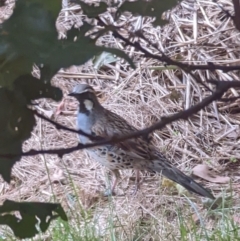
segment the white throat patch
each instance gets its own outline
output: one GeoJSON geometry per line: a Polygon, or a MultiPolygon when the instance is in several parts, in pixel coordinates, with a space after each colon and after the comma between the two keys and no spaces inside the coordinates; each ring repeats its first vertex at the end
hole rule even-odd
{"type": "Polygon", "coordinates": [[[93,109],[93,102],[87,99],[85,101],[84,99],[84,104],[86,109],[90,111],[93,109]]]}

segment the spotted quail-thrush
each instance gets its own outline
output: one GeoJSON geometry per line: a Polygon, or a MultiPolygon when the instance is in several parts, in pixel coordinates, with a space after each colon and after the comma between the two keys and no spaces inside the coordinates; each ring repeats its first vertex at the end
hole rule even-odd
{"type": "MultiPolygon", "coordinates": [[[[187,176],[175,167],[170,164],[166,157],[157,150],[150,141],[143,137],[138,137],[134,139],[129,139],[119,143],[94,147],[87,150],[91,158],[97,161],[112,171],[116,178],[112,186],[112,193],[120,176],[119,171],[121,169],[135,169],[138,177],[139,171],[146,170],[152,173],[160,173],[175,182],[181,185],[190,191],[202,196],[214,199],[214,196],[206,189],[191,178],[192,177],[187,176]]],[[[124,119],[118,115],[106,109],[100,104],[92,87],[86,84],[78,84],[69,95],[75,97],[79,103],[79,108],[77,118],[77,127],[86,133],[95,135],[104,138],[123,136],[132,132],[136,132],[138,130],[132,126],[124,119]]],[[[92,142],[87,136],[79,135],[80,142],[84,144],[92,142]]]]}

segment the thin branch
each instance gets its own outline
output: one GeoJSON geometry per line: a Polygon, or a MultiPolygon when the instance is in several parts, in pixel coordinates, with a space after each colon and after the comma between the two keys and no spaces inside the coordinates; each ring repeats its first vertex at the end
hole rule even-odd
{"type": "MultiPolygon", "coordinates": [[[[117,27],[113,26],[114,27],[110,28],[113,33],[114,36],[120,39],[126,43],[126,44],[135,48],[143,53],[145,57],[155,59],[159,61],[164,62],[168,65],[173,65],[177,66],[185,71],[189,73],[190,71],[199,70],[212,70],[210,71],[218,70],[222,70],[223,72],[227,72],[236,70],[240,70],[240,65],[231,65],[231,66],[212,64],[214,63],[210,62],[209,61],[207,65],[194,65],[183,63],[173,60],[165,55],[166,54],[161,53],[161,56],[150,53],[149,51],[144,48],[137,42],[132,42],[127,38],[124,37],[118,32],[114,30],[117,27]]],[[[103,23],[103,22],[99,17],[95,18],[102,24],[104,24],[104,26],[110,27],[103,23]]],[[[237,0],[232,0],[235,1],[239,1],[237,0]]]]}
{"type": "Polygon", "coordinates": [[[56,122],[43,115],[36,111],[33,111],[35,115],[44,120],[50,123],[56,127],[56,129],[59,129],[67,131],[73,133],[80,134],[87,137],[91,140],[94,141],[98,141],[103,140],[103,138],[98,136],[94,136],[91,134],[89,134],[81,130],[77,130],[67,127],[56,122]]]}
{"type": "MultiPolygon", "coordinates": [[[[164,57],[165,61],[167,60],[165,59],[171,60],[171,58],[167,57],[158,47],[156,44],[151,43],[151,41],[144,36],[141,31],[137,31],[136,33],[135,31],[135,35],[140,38],[141,38],[145,41],[150,45],[154,47],[155,49],[161,53],[162,57],[164,57]]],[[[188,74],[198,83],[205,87],[205,89],[211,92],[213,91],[200,79],[200,78],[195,75],[187,68],[182,68],[182,70],[186,72],[188,74]]],[[[116,34],[120,34],[116,31],[115,30],[116,34]]]]}
{"type": "Polygon", "coordinates": [[[129,45],[134,47],[140,51],[144,53],[145,57],[156,59],[160,61],[165,62],[169,65],[175,65],[182,69],[187,69],[188,71],[201,70],[217,70],[219,69],[223,71],[223,72],[227,72],[235,70],[240,70],[240,66],[239,65],[233,66],[229,66],[217,65],[210,62],[209,61],[208,65],[192,65],[183,63],[173,60],[165,55],[163,53],[162,56],[156,55],[151,53],[145,49],[137,42],[133,43],[126,38],[125,38],[116,31],[114,31],[113,35],[121,39],[126,43],[129,45]]]}
{"type": "Polygon", "coordinates": [[[163,117],[160,121],[153,125],[147,128],[119,137],[114,137],[99,141],[93,143],[85,144],[85,145],[80,143],[74,147],[66,148],[55,149],[43,150],[37,150],[33,149],[19,154],[10,154],[0,155],[1,157],[10,158],[17,156],[32,156],[40,154],[55,154],[61,157],[66,154],[79,150],[107,144],[113,144],[124,141],[128,139],[135,138],[142,136],[146,136],[150,133],[156,130],[159,130],[166,126],[166,125],[178,120],[186,120],[192,115],[196,113],[207,106],[214,101],[220,99],[223,95],[229,88],[236,87],[240,87],[240,81],[222,81],[210,80],[209,83],[216,85],[216,90],[209,96],[203,99],[202,101],[186,110],[181,111],[175,114],[165,117],[163,117]]]}

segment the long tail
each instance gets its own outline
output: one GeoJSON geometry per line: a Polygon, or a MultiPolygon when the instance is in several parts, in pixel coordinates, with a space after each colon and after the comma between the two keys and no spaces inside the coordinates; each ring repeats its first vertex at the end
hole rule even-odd
{"type": "Polygon", "coordinates": [[[176,168],[169,163],[165,157],[161,156],[161,160],[154,160],[150,163],[148,167],[149,171],[154,172],[163,173],[161,174],[165,176],[171,180],[181,185],[188,190],[201,196],[206,197],[213,199],[215,199],[215,198],[210,191],[205,188],[201,185],[196,182],[190,177],[186,175],[176,168]]]}

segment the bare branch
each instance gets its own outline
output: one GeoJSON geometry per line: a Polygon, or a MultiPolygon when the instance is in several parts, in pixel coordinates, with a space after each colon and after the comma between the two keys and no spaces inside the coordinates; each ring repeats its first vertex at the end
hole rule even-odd
{"type": "Polygon", "coordinates": [[[0,155],[0,157],[10,158],[16,156],[32,156],[40,154],[55,154],[61,157],[66,154],[68,154],[74,151],[97,146],[109,144],[114,144],[128,139],[135,138],[142,136],[146,136],[150,133],[156,130],[159,130],[166,126],[166,125],[178,120],[186,120],[192,115],[196,113],[207,106],[214,101],[220,99],[225,92],[230,88],[235,87],[240,87],[240,81],[224,81],[210,80],[209,83],[216,85],[216,89],[211,95],[207,97],[197,104],[187,109],[166,117],[163,117],[160,121],[153,125],[147,128],[119,137],[114,137],[99,141],[93,143],[85,144],[85,145],[80,143],[74,147],[66,148],[55,149],[43,150],[37,150],[33,149],[29,151],[17,154],[10,154],[0,155]]]}
{"type": "Polygon", "coordinates": [[[184,70],[192,71],[197,70],[215,70],[219,69],[223,71],[223,72],[227,72],[235,70],[240,70],[240,66],[238,65],[227,66],[221,65],[217,65],[210,62],[209,61],[208,65],[192,65],[183,63],[173,60],[165,55],[163,53],[162,56],[156,55],[151,53],[142,47],[141,46],[138,42],[133,43],[126,38],[125,38],[116,31],[113,32],[113,33],[115,37],[117,37],[121,39],[126,43],[129,45],[134,47],[144,53],[145,57],[156,59],[162,62],[164,62],[168,64],[169,65],[175,65],[184,70]]]}
{"type": "MultiPolygon", "coordinates": [[[[236,70],[240,70],[240,65],[233,65],[229,66],[223,65],[217,65],[210,62],[209,61],[207,65],[194,65],[183,63],[173,60],[165,55],[164,53],[161,53],[161,56],[157,55],[151,53],[140,45],[139,42],[132,42],[127,38],[124,37],[115,30],[113,30],[117,28],[115,27],[110,28],[112,26],[107,26],[99,17],[97,18],[96,18],[100,23],[102,25],[109,28],[112,31],[114,36],[120,39],[126,43],[126,44],[135,48],[142,52],[144,55],[146,57],[158,60],[159,61],[164,62],[168,65],[173,65],[177,66],[185,71],[189,73],[190,71],[199,70],[212,70],[210,71],[218,70],[222,70],[223,72],[227,72],[236,70]]],[[[211,91],[206,85],[204,86],[210,91],[211,91]]],[[[232,0],[235,1],[240,1],[238,0],[232,0]]],[[[202,82],[201,80],[201,84],[203,84],[202,82]]],[[[240,15],[236,15],[239,16],[240,16],[240,15]]]]}
{"type": "MultiPolygon", "coordinates": [[[[154,47],[155,49],[161,53],[162,57],[162,58],[166,59],[164,60],[167,64],[167,61],[170,62],[171,60],[171,58],[167,57],[157,46],[156,44],[151,43],[151,41],[144,36],[141,31],[137,31],[136,33],[135,31],[135,35],[140,38],[141,38],[145,41],[150,45],[154,47]]],[[[182,68],[182,70],[189,74],[194,80],[195,78],[195,81],[205,87],[205,89],[211,92],[213,91],[198,77],[192,73],[192,71],[186,68],[182,68]]],[[[119,34],[116,30],[115,32],[113,30],[114,34],[116,32],[116,35],[120,35],[119,34]]],[[[168,66],[169,65],[171,64],[168,64],[168,66]]],[[[127,41],[129,41],[128,39],[127,41]]],[[[178,65],[177,67],[179,67],[178,65]]],[[[100,20],[101,22],[101,19],[100,20]]]]}
{"type": "Polygon", "coordinates": [[[34,114],[40,118],[50,123],[56,127],[56,129],[59,129],[74,133],[79,134],[80,134],[87,137],[91,140],[94,141],[98,141],[103,140],[103,138],[98,136],[95,136],[91,134],[89,134],[81,130],[77,130],[67,127],[56,122],[43,115],[36,111],[34,111],[34,114]]]}

